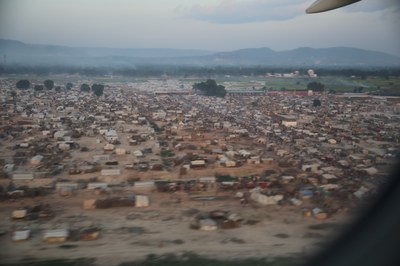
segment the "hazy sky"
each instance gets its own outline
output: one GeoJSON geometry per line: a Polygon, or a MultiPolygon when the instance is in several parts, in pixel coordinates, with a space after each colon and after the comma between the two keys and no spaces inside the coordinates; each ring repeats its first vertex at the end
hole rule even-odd
{"type": "Polygon", "coordinates": [[[347,46],[387,52],[400,57],[400,34],[398,28],[400,24],[400,0],[363,0],[351,6],[325,13],[308,15],[303,11],[314,1],[304,0],[0,0],[0,38],[20,40],[24,42],[73,46],[117,47],[130,48],[182,48],[224,51],[253,47],[267,47],[277,50],[284,50],[307,46],[317,48],[339,46],[347,46]]]}

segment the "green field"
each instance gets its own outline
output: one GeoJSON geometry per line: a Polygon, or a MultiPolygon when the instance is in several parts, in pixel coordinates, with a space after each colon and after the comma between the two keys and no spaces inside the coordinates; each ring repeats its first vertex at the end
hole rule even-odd
{"type": "Polygon", "coordinates": [[[218,78],[216,79],[218,83],[229,82],[234,82],[237,89],[252,89],[251,83],[257,82],[261,85],[255,87],[256,89],[260,89],[264,86],[268,88],[272,88],[274,90],[302,90],[307,89],[307,84],[314,81],[322,83],[325,87],[325,91],[333,90],[337,92],[352,92],[356,88],[363,88],[363,92],[369,92],[383,89],[392,92],[400,93],[400,77],[391,77],[387,79],[376,77],[371,77],[363,79],[355,78],[332,76],[325,77],[312,78],[304,77],[289,78],[261,77],[246,77],[218,78]]]}

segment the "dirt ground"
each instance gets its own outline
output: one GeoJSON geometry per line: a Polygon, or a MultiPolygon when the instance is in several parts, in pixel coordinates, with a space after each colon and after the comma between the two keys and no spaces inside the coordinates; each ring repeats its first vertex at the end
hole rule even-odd
{"type": "MultiPolygon", "coordinates": [[[[83,210],[82,204],[84,199],[88,199],[127,195],[133,192],[128,189],[116,191],[111,195],[96,195],[90,191],[79,191],[73,196],[63,197],[55,193],[42,198],[10,200],[5,202],[0,202],[0,229],[3,233],[0,237],[0,263],[16,263],[23,261],[66,258],[70,259],[86,257],[96,259],[96,265],[117,265],[123,262],[141,260],[150,254],[160,255],[167,253],[181,254],[189,252],[208,257],[221,259],[274,257],[279,256],[303,256],[311,254],[338,233],[336,224],[343,224],[349,221],[349,214],[338,214],[324,221],[319,221],[311,217],[303,217],[302,207],[284,206],[263,206],[252,203],[244,207],[240,205],[239,200],[234,198],[234,192],[219,193],[218,196],[226,196],[223,200],[195,201],[185,193],[174,194],[144,191],[140,194],[150,195],[151,206],[146,208],[120,207],[108,209],[83,210]],[[189,225],[196,213],[222,209],[237,214],[245,220],[240,227],[233,229],[218,229],[214,231],[203,231],[190,229],[189,225]],[[101,228],[101,238],[93,241],[68,241],[62,244],[49,244],[42,241],[43,230],[61,228],[80,228],[94,226],[101,228]],[[49,220],[20,221],[11,219],[11,212],[17,208],[38,203],[49,203],[55,212],[55,217],[49,220]],[[30,240],[14,243],[11,238],[13,228],[27,226],[33,231],[30,240]],[[326,229],[316,230],[309,226],[325,223],[326,229]],[[177,197],[181,199],[180,203],[175,202],[177,197]]],[[[208,190],[210,196],[215,194],[208,190]]]]}

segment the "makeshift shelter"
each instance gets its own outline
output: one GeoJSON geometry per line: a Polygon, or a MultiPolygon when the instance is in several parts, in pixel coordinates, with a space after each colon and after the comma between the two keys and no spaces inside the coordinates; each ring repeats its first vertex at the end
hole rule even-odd
{"type": "Polygon", "coordinates": [[[45,241],[49,243],[62,243],[66,241],[69,235],[69,231],[66,229],[56,229],[52,230],[49,230],[44,233],[43,237],[43,241],[45,241]]]}

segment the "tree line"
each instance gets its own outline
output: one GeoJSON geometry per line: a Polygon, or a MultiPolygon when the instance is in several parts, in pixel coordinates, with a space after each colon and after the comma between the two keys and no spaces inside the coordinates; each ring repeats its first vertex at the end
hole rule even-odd
{"type": "MultiPolygon", "coordinates": [[[[33,88],[33,90],[38,91],[51,90],[54,88],[55,91],[62,91],[63,89],[67,90],[71,90],[72,89],[74,85],[70,82],[66,83],[64,88],[60,86],[55,86],[55,84],[53,80],[47,80],[42,83],[44,84],[35,84],[33,88]]],[[[92,84],[90,87],[89,85],[84,83],[80,87],[80,91],[85,92],[91,92],[95,95],[98,96],[102,96],[104,92],[104,85],[102,84],[92,84]]],[[[16,88],[23,90],[26,90],[31,88],[31,84],[29,80],[25,79],[16,82],[16,88]]]]}
{"type": "MultiPolygon", "coordinates": [[[[0,66],[0,75],[13,74],[27,74],[40,75],[63,74],[74,74],[78,73],[87,76],[96,76],[113,75],[133,77],[160,77],[164,75],[175,77],[189,76],[204,77],[208,78],[214,76],[224,75],[241,76],[255,76],[264,75],[267,73],[290,73],[297,69],[302,76],[307,74],[308,67],[280,67],[258,66],[217,66],[213,67],[195,66],[156,65],[139,65],[134,67],[89,67],[67,66],[0,66]]],[[[341,67],[326,67],[313,69],[321,76],[356,76],[363,79],[369,76],[378,77],[387,79],[393,76],[400,76],[400,67],[386,68],[381,68],[377,67],[371,68],[363,67],[357,68],[341,67]]]]}

